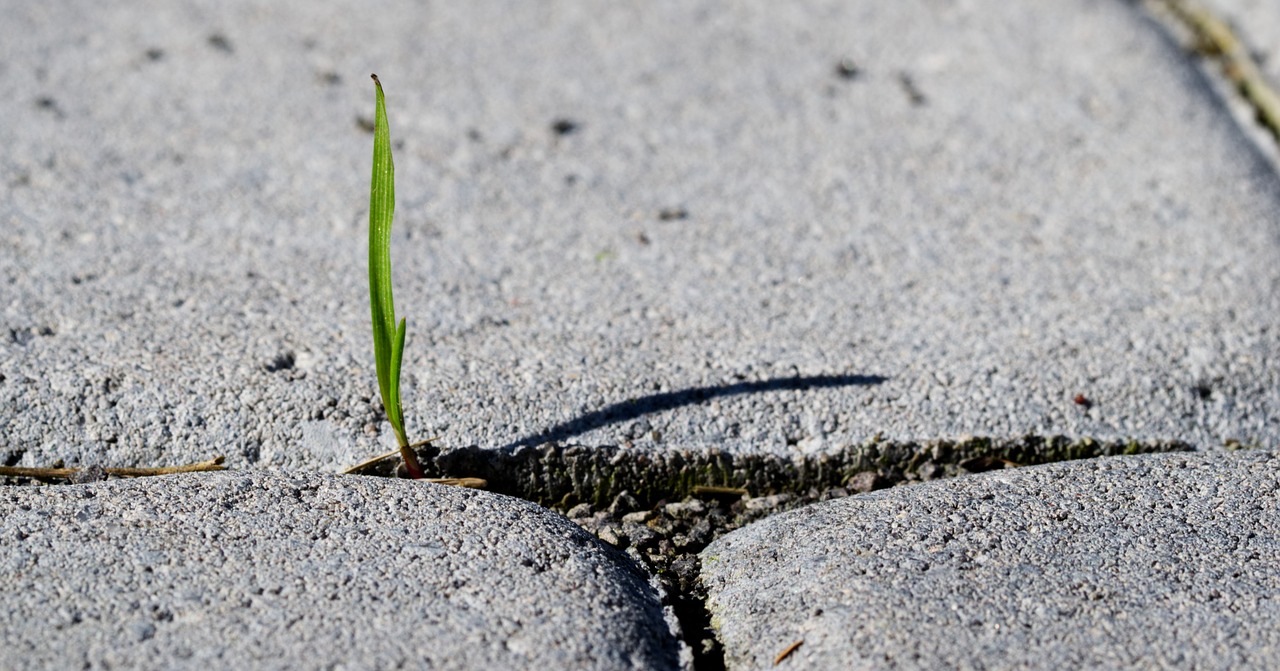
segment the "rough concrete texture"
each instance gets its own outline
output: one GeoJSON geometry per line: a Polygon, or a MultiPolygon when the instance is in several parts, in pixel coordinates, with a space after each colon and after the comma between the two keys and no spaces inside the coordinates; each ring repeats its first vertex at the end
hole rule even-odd
{"type": "Polygon", "coordinates": [[[527,502],[478,491],[376,478],[244,473],[186,475],[53,488],[11,487],[0,489],[0,570],[5,616],[0,623],[0,665],[5,668],[324,669],[441,668],[468,669],[677,669],[680,651],[653,590],[632,563],[562,518],[527,502]]]}
{"type": "Polygon", "coordinates": [[[0,455],[11,464],[165,465],[225,453],[233,467],[337,468],[385,450],[390,432],[377,409],[364,271],[373,71],[385,82],[400,184],[393,254],[400,314],[409,320],[404,393],[411,434],[489,448],[558,441],[812,454],[865,440],[1033,434],[1271,444],[1280,436],[1279,192],[1274,174],[1224,114],[1184,52],[1132,3],[1109,0],[929,2],[686,3],[471,2],[426,5],[404,1],[361,5],[320,2],[5,3],[0,94],[0,455]]]}
{"type": "Polygon", "coordinates": [[[892,489],[816,505],[767,519],[723,537],[703,552],[703,577],[730,668],[763,668],[796,639],[805,641],[780,668],[1013,669],[1280,668],[1280,463],[1275,454],[1217,452],[1113,458],[1019,469],[892,489]]]}

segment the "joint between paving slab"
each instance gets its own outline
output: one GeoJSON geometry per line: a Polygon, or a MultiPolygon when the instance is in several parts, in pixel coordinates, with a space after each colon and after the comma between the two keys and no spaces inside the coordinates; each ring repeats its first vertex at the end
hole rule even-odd
{"type": "Polygon", "coordinates": [[[1276,142],[1280,144],[1280,95],[1266,80],[1246,45],[1237,35],[1229,23],[1206,8],[1188,0],[1148,0],[1147,5],[1155,9],[1154,14],[1158,17],[1174,20],[1194,41],[1192,51],[1219,64],[1222,74],[1253,112],[1255,120],[1276,142]]]}
{"type": "MultiPolygon", "coordinates": [[[[706,605],[707,590],[702,580],[699,553],[722,535],[768,516],[821,501],[912,482],[1026,465],[1103,456],[1191,450],[1191,445],[1178,441],[1148,441],[1027,435],[1017,438],[965,437],[953,440],[899,441],[874,437],[834,452],[804,455],[736,454],[714,449],[652,452],[615,446],[563,445],[555,442],[497,450],[472,447],[443,450],[426,441],[415,446],[416,455],[429,476],[483,478],[491,491],[532,501],[559,512],[646,569],[660,588],[698,671],[726,668],[717,627],[706,605]]],[[[359,465],[349,472],[361,475],[395,476],[400,462],[398,450],[359,465]]]]}
{"type": "MultiPolygon", "coordinates": [[[[485,479],[488,490],[524,499],[552,508],[568,508],[583,502],[595,506],[609,505],[622,492],[629,492],[642,506],[721,491],[756,497],[783,494],[800,495],[814,489],[844,487],[872,476],[889,485],[1013,466],[1021,466],[1106,456],[1192,450],[1191,444],[1178,440],[1108,439],[1104,438],[1027,435],[1011,438],[973,436],[918,441],[885,439],[879,436],[829,452],[783,456],[770,454],[735,454],[716,449],[673,449],[655,453],[615,446],[580,446],[551,442],[536,446],[493,451],[474,446],[444,450],[430,443],[417,447],[417,455],[428,477],[485,479]]],[[[353,468],[352,474],[394,476],[399,460],[390,456],[353,468]]]]}
{"type": "MultiPolygon", "coordinates": [[[[592,447],[554,443],[496,451],[472,447],[444,451],[428,443],[417,448],[418,459],[428,474],[444,477],[482,477],[491,491],[526,499],[560,512],[649,571],[661,587],[691,651],[696,671],[726,668],[717,629],[707,605],[698,553],[718,537],[767,516],[820,501],[911,482],[1025,465],[1102,456],[1192,450],[1189,444],[1178,441],[1107,440],[1030,435],[1012,439],[966,437],[955,440],[893,441],[876,437],[833,453],[786,457],[764,454],[736,455],[717,450],[676,450],[654,453],[613,446],[592,447]]],[[[390,456],[352,469],[359,474],[395,476],[398,458],[390,456]]]]}

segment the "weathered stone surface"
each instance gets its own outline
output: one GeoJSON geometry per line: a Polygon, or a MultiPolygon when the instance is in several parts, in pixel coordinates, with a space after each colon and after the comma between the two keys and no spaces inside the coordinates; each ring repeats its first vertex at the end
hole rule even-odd
{"type": "Polygon", "coordinates": [[[703,578],[709,589],[709,605],[731,669],[765,668],[792,642],[803,640],[781,669],[989,669],[1140,668],[1229,669],[1280,668],[1280,458],[1271,452],[1122,456],[1005,471],[891,489],[820,504],[769,518],[725,536],[703,551],[703,578]]]}
{"type": "Polygon", "coordinates": [[[1031,435],[1250,444],[1280,441],[1280,244],[1280,184],[1206,87],[1188,55],[1129,1],[736,3],[418,2],[387,0],[368,4],[227,2],[9,3],[0,32],[5,52],[0,81],[0,460],[22,464],[158,465],[203,460],[214,445],[234,467],[334,469],[385,451],[388,430],[377,407],[364,279],[370,137],[359,121],[373,115],[372,71],[386,84],[399,183],[393,246],[399,313],[409,319],[404,395],[410,432],[450,447],[510,448],[546,442],[816,455],[867,441],[1031,435]]]}
{"type": "Polygon", "coordinates": [[[679,667],[680,648],[654,591],[635,565],[562,518],[527,502],[478,491],[386,479],[242,472],[186,475],[60,487],[0,487],[0,665],[5,668],[324,669],[654,669],[679,667]]]}

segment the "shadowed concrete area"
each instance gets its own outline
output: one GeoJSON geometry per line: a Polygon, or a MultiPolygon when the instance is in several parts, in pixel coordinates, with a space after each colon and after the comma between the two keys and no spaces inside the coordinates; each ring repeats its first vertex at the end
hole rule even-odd
{"type": "MultiPolygon", "coordinates": [[[[592,411],[542,432],[519,440],[506,448],[513,449],[569,440],[582,434],[614,424],[640,419],[647,415],[678,409],[687,406],[703,403],[716,398],[783,390],[794,391],[864,385],[879,385],[887,379],[879,376],[828,375],[786,378],[751,382],[743,382],[652,394],[614,404],[599,410],[592,411]]],[[[653,439],[652,433],[646,435],[645,424],[636,424],[633,428],[630,439],[653,439]]]]}

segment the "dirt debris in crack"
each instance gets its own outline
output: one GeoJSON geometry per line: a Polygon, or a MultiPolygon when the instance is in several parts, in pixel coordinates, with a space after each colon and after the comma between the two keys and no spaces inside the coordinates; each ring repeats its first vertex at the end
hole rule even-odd
{"type": "MultiPolygon", "coordinates": [[[[1102,440],[1031,435],[1009,439],[967,437],[955,440],[887,441],[878,437],[829,453],[787,456],[760,454],[736,455],[719,450],[651,449],[610,446],[566,446],[554,443],[509,449],[459,448],[445,451],[429,444],[416,450],[427,477],[480,477],[488,481],[488,490],[532,501],[562,514],[647,569],[663,587],[699,671],[724,669],[723,653],[705,607],[706,591],[700,580],[700,552],[716,538],[764,517],[820,501],[902,484],[988,470],[1101,456],[1192,450],[1190,445],[1177,441],[1102,440]]],[[[355,474],[394,476],[401,461],[396,455],[362,465],[355,474]]],[[[0,484],[38,484],[19,478],[0,478],[0,484]]]]}
{"type": "MultiPolygon", "coordinates": [[[[650,506],[643,505],[629,492],[623,491],[606,507],[599,509],[588,503],[580,503],[567,509],[562,506],[551,507],[601,540],[621,550],[655,576],[670,600],[670,604],[693,655],[693,668],[700,671],[725,669],[723,651],[713,629],[705,605],[707,594],[700,578],[700,552],[719,536],[773,514],[819,501],[844,497],[854,492],[844,486],[819,491],[815,489],[801,495],[786,493],[757,497],[725,491],[710,492],[676,501],[661,500],[650,506]]],[[[861,479],[862,485],[872,489],[889,485],[887,480],[871,477],[861,479]]]]}
{"type": "MultiPolygon", "coordinates": [[[[488,450],[472,447],[444,451],[429,445],[418,450],[418,457],[429,477],[480,477],[488,480],[489,490],[533,501],[562,514],[647,569],[663,587],[699,671],[725,669],[724,655],[705,606],[707,594],[700,577],[700,552],[716,538],[764,517],[817,502],[902,484],[1011,467],[1102,456],[1191,450],[1188,444],[1176,441],[1101,440],[1029,435],[1014,439],[968,438],[919,442],[895,442],[875,438],[833,453],[787,457],[768,455],[735,455],[717,450],[651,450],[610,446],[593,447],[546,444],[531,448],[488,450]]],[[[399,459],[393,457],[371,464],[362,474],[393,475],[399,459]]]]}
{"type": "MultiPolygon", "coordinates": [[[[1103,456],[1192,450],[1191,445],[1178,441],[1105,440],[1029,435],[1015,438],[964,437],[956,440],[894,441],[875,438],[834,451],[808,455],[736,454],[716,449],[646,448],[545,444],[534,447],[487,449],[474,446],[444,450],[434,445],[419,446],[415,452],[428,477],[475,477],[487,480],[488,490],[536,502],[544,506],[567,510],[582,502],[600,509],[610,506],[625,491],[644,509],[662,501],[678,501],[711,488],[745,492],[755,497],[787,493],[798,496],[834,488],[860,487],[858,480],[881,479],[890,485],[1010,466],[1030,465],[1103,456]]],[[[392,476],[400,463],[399,456],[390,455],[351,472],[358,474],[392,476]]]]}

